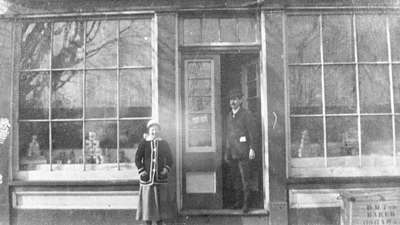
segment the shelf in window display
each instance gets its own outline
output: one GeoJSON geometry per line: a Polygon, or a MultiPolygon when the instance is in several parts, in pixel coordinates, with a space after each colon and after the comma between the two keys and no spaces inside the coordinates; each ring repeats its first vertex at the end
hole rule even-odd
{"type": "MultiPolygon", "coordinates": [[[[86,171],[103,171],[118,170],[118,164],[116,163],[107,163],[103,164],[86,164],[85,167],[86,171]]],[[[79,171],[83,172],[83,164],[53,164],[52,166],[52,170],[55,171],[62,171],[60,170],[69,171],[79,171]]],[[[34,167],[31,167],[30,170],[43,171],[50,171],[50,164],[42,163],[37,163],[39,164],[34,164],[34,167]]],[[[120,169],[127,170],[136,170],[134,163],[120,163],[120,169]]]]}

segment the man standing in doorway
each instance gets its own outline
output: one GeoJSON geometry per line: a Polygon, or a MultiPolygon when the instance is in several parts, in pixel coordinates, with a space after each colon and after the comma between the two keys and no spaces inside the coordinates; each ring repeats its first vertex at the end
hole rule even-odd
{"type": "Polygon", "coordinates": [[[250,111],[242,107],[243,97],[241,90],[237,89],[232,89],[229,94],[229,102],[231,110],[226,121],[226,149],[224,153],[224,159],[230,166],[230,173],[232,180],[234,197],[235,199],[233,206],[236,209],[242,208],[243,212],[246,213],[249,211],[250,185],[251,173],[250,161],[255,159],[256,155],[256,149],[258,136],[255,121],[250,111]]]}

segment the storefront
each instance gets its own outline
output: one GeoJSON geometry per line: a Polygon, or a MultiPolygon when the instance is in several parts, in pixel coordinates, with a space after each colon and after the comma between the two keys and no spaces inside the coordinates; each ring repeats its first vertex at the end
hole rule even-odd
{"type": "Polygon", "coordinates": [[[396,4],[389,2],[375,2],[241,1],[86,1],[20,1],[4,2],[5,9],[1,18],[0,85],[0,118],[10,123],[9,134],[0,147],[0,224],[141,224],[134,218],[139,187],[137,170],[134,164],[134,156],[148,120],[154,117],[161,122],[163,135],[173,150],[174,164],[168,188],[175,201],[170,203],[177,216],[167,224],[324,224],[400,224],[399,205],[400,200],[398,151],[400,95],[400,46],[400,15],[396,4]],[[230,208],[232,192],[222,155],[225,148],[225,117],[229,111],[228,92],[235,87],[244,93],[244,106],[252,111],[260,138],[253,167],[251,211],[245,214],[230,208]]]}

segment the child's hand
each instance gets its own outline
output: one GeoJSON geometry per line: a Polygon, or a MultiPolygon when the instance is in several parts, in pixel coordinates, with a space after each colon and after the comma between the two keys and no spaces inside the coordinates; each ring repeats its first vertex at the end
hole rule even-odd
{"type": "Polygon", "coordinates": [[[144,171],[140,173],[140,178],[142,181],[146,181],[149,180],[149,176],[147,172],[145,171],[144,171]]]}

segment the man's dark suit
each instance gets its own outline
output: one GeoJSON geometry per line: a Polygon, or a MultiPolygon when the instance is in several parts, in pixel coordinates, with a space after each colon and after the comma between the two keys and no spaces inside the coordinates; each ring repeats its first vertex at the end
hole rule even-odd
{"type": "MultiPolygon", "coordinates": [[[[250,193],[249,185],[251,172],[250,167],[249,153],[250,149],[256,150],[258,138],[257,129],[254,118],[249,110],[240,107],[238,112],[234,113],[231,111],[226,121],[226,130],[227,132],[225,157],[230,163],[232,168],[239,168],[231,170],[233,181],[233,187],[235,192],[236,208],[241,200],[243,201],[243,206],[248,204],[248,200],[250,193]],[[242,193],[244,197],[241,197],[242,193]]],[[[257,153],[255,157],[259,157],[257,153]]]]}

